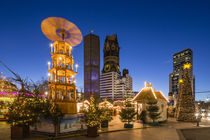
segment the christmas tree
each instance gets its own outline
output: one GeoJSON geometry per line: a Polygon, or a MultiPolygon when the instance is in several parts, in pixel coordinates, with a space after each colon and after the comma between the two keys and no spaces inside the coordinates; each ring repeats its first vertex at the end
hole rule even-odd
{"type": "Polygon", "coordinates": [[[130,122],[134,122],[135,120],[135,115],[137,114],[134,107],[132,107],[132,105],[130,101],[126,100],[125,102],[125,106],[122,108],[120,113],[119,113],[121,121],[123,122],[127,122],[127,124],[130,124],[130,122]]]}
{"type": "Polygon", "coordinates": [[[94,97],[90,97],[90,103],[88,108],[86,112],[85,110],[85,115],[86,119],[85,122],[86,120],[86,125],[89,127],[99,127],[99,126],[101,122],[100,115],[101,113],[96,105],[96,103],[94,97]]]}
{"type": "Polygon", "coordinates": [[[45,111],[44,114],[44,118],[52,121],[52,122],[54,126],[54,130],[55,136],[57,136],[59,131],[58,129],[59,129],[60,120],[63,118],[63,115],[60,109],[57,104],[53,101],[46,100],[46,102],[44,106],[45,109],[43,110],[45,111]]]}
{"type": "Polygon", "coordinates": [[[111,105],[109,104],[112,104],[108,102],[107,99],[104,99],[104,102],[102,102],[102,106],[99,106],[101,114],[100,117],[102,122],[105,121],[111,121],[112,119],[112,108],[110,107],[111,105]]]}
{"type": "Polygon", "coordinates": [[[160,119],[159,107],[157,105],[157,100],[150,100],[147,102],[148,108],[147,106],[148,115],[153,121],[154,124],[155,122],[159,117],[160,119]]]}
{"type": "Polygon", "coordinates": [[[34,124],[34,122],[32,118],[32,117],[34,114],[30,107],[33,105],[31,105],[32,103],[29,97],[25,97],[27,96],[23,94],[20,94],[13,102],[9,107],[9,111],[7,115],[8,119],[8,123],[9,123],[13,126],[28,126],[34,124]]]}
{"type": "Polygon", "coordinates": [[[179,111],[178,112],[180,105],[181,98],[181,94],[179,94],[180,93],[182,93],[182,91],[183,79],[180,79],[179,82],[178,88],[178,97],[176,105],[175,114],[175,118],[177,118],[179,111]]]}
{"type": "Polygon", "coordinates": [[[195,119],[195,117],[194,112],[195,114],[194,94],[193,96],[191,81],[189,75],[189,70],[191,65],[189,64],[185,64],[184,67],[184,76],[183,80],[180,80],[180,89],[178,95],[179,93],[178,100],[176,110],[176,116],[178,121],[194,121],[195,119]]]}
{"type": "Polygon", "coordinates": [[[104,102],[103,102],[99,104],[99,108],[101,113],[100,117],[101,121],[101,127],[108,127],[108,122],[112,120],[113,119],[112,116],[112,109],[113,105],[106,100],[108,99],[105,99],[104,102]]]}

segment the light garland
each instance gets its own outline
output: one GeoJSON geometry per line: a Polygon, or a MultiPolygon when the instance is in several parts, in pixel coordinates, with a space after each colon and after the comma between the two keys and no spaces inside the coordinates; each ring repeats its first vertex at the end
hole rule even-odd
{"type": "MultiPolygon", "coordinates": [[[[33,96],[35,95],[31,93],[27,93],[17,92],[10,92],[12,93],[6,92],[0,92],[0,94],[5,95],[11,94],[16,95],[24,94],[29,96],[33,96]]],[[[48,97],[45,95],[37,95],[40,97],[48,97]]]]}

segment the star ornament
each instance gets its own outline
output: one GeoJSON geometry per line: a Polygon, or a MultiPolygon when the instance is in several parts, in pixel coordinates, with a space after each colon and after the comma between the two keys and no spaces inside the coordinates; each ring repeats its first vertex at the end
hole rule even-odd
{"type": "Polygon", "coordinates": [[[190,69],[192,65],[190,63],[186,63],[186,65],[185,63],[183,68],[186,69],[190,69]]]}

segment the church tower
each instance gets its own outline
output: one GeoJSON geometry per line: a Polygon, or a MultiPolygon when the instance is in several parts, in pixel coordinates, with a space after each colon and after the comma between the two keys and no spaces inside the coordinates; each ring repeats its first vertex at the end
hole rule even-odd
{"type": "Polygon", "coordinates": [[[106,40],[105,40],[103,52],[104,52],[104,66],[102,72],[103,73],[112,72],[116,72],[120,74],[119,59],[119,48],[120,50],[117,38],[117,35],[115,34],[111,36],[106,36],[106,40]]]}

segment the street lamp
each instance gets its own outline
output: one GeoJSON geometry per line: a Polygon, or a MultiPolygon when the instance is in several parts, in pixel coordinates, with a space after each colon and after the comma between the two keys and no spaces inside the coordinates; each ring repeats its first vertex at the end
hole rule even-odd
{"type": "Polygon", "coordinates": [[[197,128],[199,125],[199,121],[200,115],[197,111],[195,114],[197,123],[197,128]]]}

